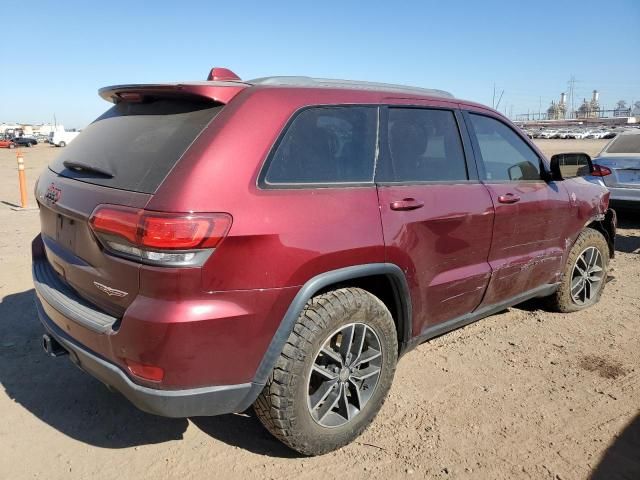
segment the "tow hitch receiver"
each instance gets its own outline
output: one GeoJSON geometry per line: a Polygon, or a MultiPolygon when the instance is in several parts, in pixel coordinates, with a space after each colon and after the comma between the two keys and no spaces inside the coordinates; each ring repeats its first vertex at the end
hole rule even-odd
{"type": "Polygon", "coordinates": [[[42,339],[42,345],[44,350],[49,356],[53,357],[57,357],[67,355],[68,351],[54,338],[47,334],[43,334],[42,339]]]}

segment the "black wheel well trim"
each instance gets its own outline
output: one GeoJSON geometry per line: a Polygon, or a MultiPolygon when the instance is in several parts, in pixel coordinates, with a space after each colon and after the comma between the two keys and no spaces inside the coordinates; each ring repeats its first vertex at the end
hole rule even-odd
{"type": "Polygon", "coordinates": [[[370,276],[385,275],[390,279],[394,288],[394,294],[398,307],[398,328],[401,334],[400,345],[401,351],[407,344],[411,336],[411,303],[407,281],[403,271],[397,265],[390,263],[371,263],[346,267],[322,273],[308,280],[300,289],[289,306],[264,355],[258,367],[252,383],[254,387],[248,396],[256,395],[247,405],[251,404],[259,394],[266,382],[301,312],[309,299],[323,289],[332,285],[370,276]]]}
{"type": "Polygon", "coordinates": [[[610,258],[615,258],[615,241],[617,217],[615,210],[608,208],[604,214],[599,214],[592,216],[585,225],[585,228],[592,228],[602,233],[606,240],[609,247],[610,258]]]}

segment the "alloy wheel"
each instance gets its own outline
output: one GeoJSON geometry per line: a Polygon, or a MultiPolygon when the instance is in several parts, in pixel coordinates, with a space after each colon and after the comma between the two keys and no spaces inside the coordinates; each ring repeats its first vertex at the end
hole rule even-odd
{"type": "Polygon", "coordinates": [[[373,329],[362,323],[352,323],[341,327],[329,335],[317,354],[312,365],[308,385],[308,409],[313,419],[323,427],[339,427],[350,421],[361,412],[374,393],[380,376],[383,361],[380,340],[373,329]]]}
{"type": "Polygon", "coordinates": [[[604,277],[603,258],[599,250],[592,246],[585,249],[577,258],[572,271],[571,282],[571,296],[573,301],[578,305],[584,305],[592,301],[597,295],[601,287],[604,277]]]}

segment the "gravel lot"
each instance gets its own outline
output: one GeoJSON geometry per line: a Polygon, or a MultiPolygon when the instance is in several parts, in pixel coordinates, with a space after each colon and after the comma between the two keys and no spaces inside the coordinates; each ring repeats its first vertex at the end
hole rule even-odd
{"type": "MultiPolygon", "coordinates": [[[[118,394],[112,393],[64,359],[48,359],[40,349],[41,328],[36,318],[30,269],[30,242],[39,230],[37,211],[12,211],[11,206],[19,201],[15,152],[0,148],[0,385],[0,479],[225,478],[369,478],[586,479],[640,478],[640,213],[621,212],[617,251],[603,301],[585,312],[568,315],[545,312],[536,301],[518,306],[420,346],[401,360],[390,397],[373,425],[357,442],[335,453],[315,458],[300,458],[271,438],[251,413],[212,418],[166,419],[139,412],[118,394]]],[[[24,150],[30,193],[37,175],[58,150],[45,144],[24,150]]],[[[537,142],[548,155],[564,150],[597,153],[605,142],[594,140],[549,140],[537,142]]]]}

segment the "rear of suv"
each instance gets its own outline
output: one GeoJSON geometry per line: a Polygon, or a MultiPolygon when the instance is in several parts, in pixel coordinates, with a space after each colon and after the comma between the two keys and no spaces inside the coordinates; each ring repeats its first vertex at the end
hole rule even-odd
{"type": "Polygon", "coordinates": [[[545,296],[559,311],[575,311],[596,303],[604,287],[615,234],[615,213],[609,209],[607,189],[579,178],[562,178],[558,159],[550,164],[519,130],[497,112],[438,90],[301,77],[273,77],[244,82],[227,69],[213,69],[206,82],[114,86],[100,90],[101,97],[115,104],[70,143],[41,176],[36,187],[42,230],[33,242],[33,273],[45,350],[52,356],[63,355],[147,412],[175,418],[240,412],[251,406],[267,429],[291,448],[308,455],[325,453],[351,442],[373,421],[389,390],[398,358],[417,344],[528,299],[545,296]]]}

